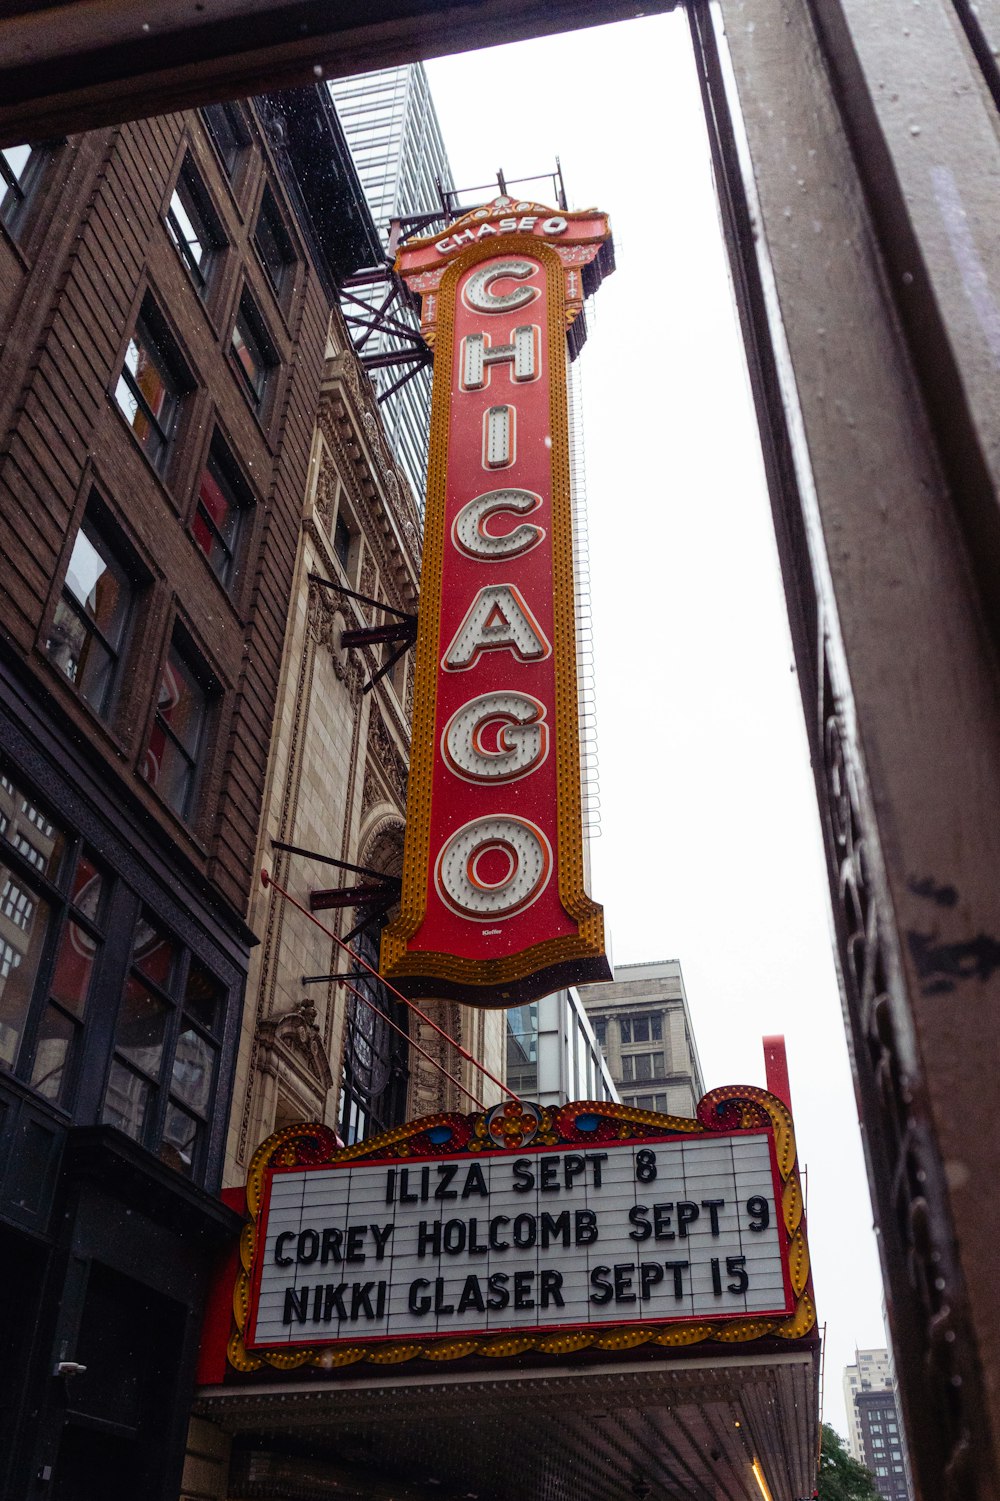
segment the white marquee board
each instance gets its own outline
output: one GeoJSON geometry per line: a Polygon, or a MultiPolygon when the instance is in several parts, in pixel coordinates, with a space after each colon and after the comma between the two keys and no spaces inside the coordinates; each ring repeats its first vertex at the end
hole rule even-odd
{"type": "Polygon", "coordinates": [[[258,1349],[359,1340],[423,1338],[788,1314],[794,1309],[781,1218],[780,1189],[769,1132],[750,1129],[723,1136],[478,1154],[274,1171],[267,1175],[246,1345],[258,1349]]]}

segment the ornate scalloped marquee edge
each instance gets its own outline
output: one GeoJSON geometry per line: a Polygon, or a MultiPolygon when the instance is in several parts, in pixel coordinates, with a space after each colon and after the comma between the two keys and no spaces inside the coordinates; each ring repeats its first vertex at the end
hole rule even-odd
{"type": "Polygon", "coordinates": [[[361,1363],[395,1366],[416,1359],[444,1362],[471,1356],[507,1358],[529,1352],[563,1355],[585,1350],[623,1352],[643,1345],[670,1348],[690,1347],[708,1341],[737,1345],[764,1338],[798,1340],[816,1328],[816,1314],[809,1283],[810,1264],[803,1223],[803,1198],[797,1168],[794,1128],[789,1110],[776,1096],[754,1086],[724,1086],[703,1096],[694,1117],[678,1117],[605,1102],[575,1102],[558,1108],[508,1100],[481,1114],[444,1113],[421,1118],[351,1147],[338,1147],[334,1133],[325,1125],[302,1123],[285,1128],[263,1142],[251,1160],[246,1187],[248,1218],[241,1236],[239,1270],[233,1292],[234,1326],[226,1353],[231,1368],[244,1375],[263,1369],[290,1370],[307,1366],[330,1370],[361,1363]],[[782,1194],[782,1216],[787,1238],[790,1278],[797,1305],[790,1316],[729,1321],[683,1321],[666,1327],[637,1325],[446,1340],[294,1347],[280,1351],[248,1351],[243,1338],[249,1316],[258,1221],[266,1173],[272,1168],[425,1158],[449,1154],[586,1143],[639,1141],[669,1135],[709,1136],[762,1127],[773,1130],[782,1194]]]}

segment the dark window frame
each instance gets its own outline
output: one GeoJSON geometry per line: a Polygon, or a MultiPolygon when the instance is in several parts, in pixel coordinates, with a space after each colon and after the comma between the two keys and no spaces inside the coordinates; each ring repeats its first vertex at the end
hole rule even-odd
{"type": "Polygon", "coordinates": [[[242,167],[252,140],[249,124],[241,105],[233,100],[201,107],[200,114],[205,130],[229,184],[235,191],[242,175],[242,167]],[[231,147],[224,142],[222,124],[224,119],[234,143],[231,147]]]}
{"type": "Polygon", "coordinates": [[[197,383],[178,343],[151,293],[147,291],[143,297],[125,345],[112,392],[114,404],[132,437],[156,472],[162,477],[167,470],[179,431],[185,400],[196,388],[197,383]],[[128,353],[133,344],[142,349],[159,374],[171,400],[166,426],[153,410],[128,364],[128,353]],[[117,392],[123,383],[158,441],[154,449],[135,432],[135,417],[130,418],[117,392]]]}
{"type": "Polygon", "coordinates": [[[203,1181],[211,1138],[217,1097],[224,1065],[225,1037],[229,1009],[227,985],[154,911],[144,907],[139,912],[130,947],[128,966],[114,1021],[114,1028],[100,1117],[162,1160],[168,1143],[164,1131],[171,1106],[199,1123],[196,1151],[186,1174],[194,1182],[203,1181]],[[165,1019],[158,1066],[155,1074],[124,1051],[118,1034],[129,986],[133,980],[164,1007],[165,1019]],[[214,1053],[212,1077],[204,1110],[198,1110],[176,1090],[176,1071],[179,1043],[185,1028],[190,1028],[214,1053]],[[137,1136],[107,1117],[115,1065],[147,1087],[152,1108],[147,1107],[137,1136]],[[175,954],[167,979],[160,981],[137,961],[137,939],[142,925],[174,946],[175,954]],[[188,988],[194,964],[205,970],[218,986],[214,1028],[199,1020],[188,1007],[188,988]]]}
{"type": "Polygon", "coordinates": [[[295,269],[300,259],[276,197],[269,183],[265,183],[256,217],[253,234],[253,244],[268,283],[281,310],[287,310],[295,283],[295,269]],[[262,222],[269,232],[277,253],[275,268],[265,246],[266,242],[262,234],[262,222]]]}
{"type": "Polygon", "coordinates": [[[7,873],[38,902],[47,906],[47,929],[41,941],[41,953],[24,1009],[24,1018],[14,1063],[2,1068],[56,1109],[71,1112],[77,1096],[86,1049],[85,1038],[99,1008],[97,999],[98,981],[110,927],[110,893],[115,879],[80,833],[46,808],[13,767],[14,790],[25,806],[41,807],[63,846],[55,870],[50,873],[29,862],[9,836],[6,824],[0,837],[0,862],[7,873]],[[79,1013],[74,1013],[69,1002],[53,993],[58,965],[71,924],[96,946],[79,1013]],[[36,1081],[35,1074],[42,1025],[49,1012],[55,1012],[69,1028],[70,1043],[60,1067],[62,1078],[55,1098],[41,1087],[45,1080],[36,1081]],[[79,901],[80,892],[74,892],[73,886],[82,861],[86,861],[102,882],[97,914],[91,915],[79,901]]]}
{"type": "Polygon", "coordinates": [[[169,237],[200,298],[206,300],[211,290],[222,255],[229,243],[209,191],[188,149],[185,154],[163,216],[169,237]],[[177,217],[174,202],[175,197],[180,198],[182,207],[204,246],[204,253],[200,262],[191,251],[189,242],[177,217]],[[190,202],[184,203],[184,194],[190,202]]]}
{"type": "Polygon", "coordinates": [[[152,736],[158,729],[187,764],[191,773],[182,807],[175,806],[160,784],[159,772],[155,781],[150,779],[144,767],[143,778],[162,804],[192,832],[197,829],[203,783],[211,740],[211,730],[222,694],[221,683],[179,620],[175,621],[161,659],[161,667],[153,688],[156,697],[152,707],[149,729],[145,741],[145,759],[149,756],[152,736]],[[202,694],[202,717],[198,728],[196,750],[192,753],[162,714],[160,707],[160,694],[172,654],[177,658],[202,694]]]}
{"type": "Polygon", "coordinates": [[[150,573],[140,562],[129,541],[110,514],[98,491],[91,488],[83,515],[67,554],[62,583],[54,604],[43,650],[45,657],[76,693],[78,698],[107,726],[113,725],[119,705],[124,667],[129,658],[135,637],[145,594],[153,582],[150,573]],[[68,582],[69,571],[81,534],[99,554],[102,550],[95,546],[95,538],[101,543],[127,582],[131,591],[118,645],[113,645],[104,632],[90,617],[68,582]],[[100,705],[88,697],[79,685],[79,676],[73,679],[50,650],[59,605],[64,605],[80,623],[88,636],[92,636],[113,661],[100,705]]]}
{"type": "MultiPolygon", "coordinates": [[[[368,997],[380,1011],[408,1035],[404,1038],[394,1031],[357,995],[350,995],[346,1019],[337,1128],[346,1144],[366,1139],[405,1120],[409,1070],[409,1015],[407,1007],[395,998],[378,978],[365,976],[351,981],[355,989],[368,997]],[[383,1087],[377,1091],[370,1087],[374,1073],[374,1059],[367,1067],[369,1087],[364,1084],[364,1050],[384,1043],[385,1051],[378,1059],[387,1076],[383,1087]]],[[[381,928],[386,924],[369,925],[359,936],[355,944],[355,951],[377,969],[381,928]]]]}
{"type": "Polygon", "coordinates": [[[0,149],[0,186],[2,193],[0,200],[0,223],[16,242],[22,238],[40,187],[53,154],[54,143],[41,141],[20,143],[0,149]],[[9,162],[6,152],[17,150],[26,145],[29,153],[23,172],[19,176],[9,162]]]}
{"type": "Polygon", "coordinates": [[[232,325],[229,347],[230,360],[237,373],[240,386],[255,415],[263,422],[267,414],[277,375],[282,363],[275,340],[271,335],[259,307],[245,285],[242,290],[232,325]],[[257,362],[261,373],[257,382],[253,380],[240,358],[236,342],[237,333],[246,348],[259,358],[257,362]]]}
{"type": "Polygon", "coordinates": [[[198,472],[189,527],[195,545],[228,597],[234,598],[242,559],[246,549],[258,498],[217,426],[198,472]],[[237,515],[231,540],[224,537],[202,498],[202,482],[206,470],[231,501],[237,515]],[[222,550],[226,566],[221,573],[194,531],[198,521],[207,528],[222,550]]]}

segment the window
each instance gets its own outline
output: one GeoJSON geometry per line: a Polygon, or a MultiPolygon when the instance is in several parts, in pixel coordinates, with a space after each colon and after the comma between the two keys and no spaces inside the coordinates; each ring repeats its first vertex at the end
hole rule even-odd
{"type": "Polygon", "coordinates": [[[125,359],[115,392],[116,401],[137,440],[156,467],[162,469],[174,430],[182,398],[192,384],[178,351],[152,301],[146,297],[133,334],[126,349],[125,359]]]}
{"type": "Polygon", "coordinates": [[[278,357],[257,310],[248,294],[243,292],[233,331],[231,345],[232,353],[247,395],[256,410],[262,411],[270,378],[278,363],[278,357]]]}
{"type": "Polygon", "coordinates": [[[271,189],[265,187],[254,235],[255,244],[268,279],[279,302],[286,303],[294,279],[293,271],[296,261],[294,249],[271,189]]]}
{"type": "Polygon", "coordinates": [[[507,1011],[506,1075],[509,1086],[517,1093],[533,1099],[539,1089],[538,1068],[538,1004],[533,1002],[507,1011]]]}
{"type": "Polygon", "coordinates": [[[207,291],[211,269],[217,251],[224,245],[225,241],[218,219],[211,207],[209,197],[188,156],[185,160],[166,213],[166,225],[172,241],[202,296],[207,291]]]}
{"type": "Polygon", "coordinates": [[[65,1104],[72,1086],[76,1061],[81,1055],[81,1033],[89,997],[92,969],[101,941],[102,875],[87,851],[71,849],[67,835],[33,801],[10,783],[13,805],[18,811],[7,818],[0,856],[0,1066],[16,1071],[46,1098],[65,1104]]]}
{"type": "Polygon", "coordinates": [[[348,569],[352,540],[352,534],[349,526],[343,515],[338,515],[335,526],[333,542],[335,554],[346,573],[348,569]]]}
{"type": "Polygon", "coordinates": [[[223,103],[204,107],[201,113],[209,135],[230,180],[235,178],[242,157],[249,142],[249,133],[243,113],[239,105],[234,103],[223,103]]]}
{"type": "Polygon", "coordinates": [[[624,1044],[639,1043],[662,1040],[662,1014],[656,1013],[620,1017],[621,1039],[624,1044]]]}
{"type": "MultiPolygon", "coordinates": [[[[46,862],[46,856],[22,834],[18,832],[13,835],[11,842],[16,849],[36,868],[44,869],[46,862]]],[[[4,817],[1,833],[5,832],[7,825],[7,821],[4,817]]]]}
{"type": "Polygon", "coordinates": [[[0,188],[2,192],[0,199],[0,221],[13,231],[22,219],[32,192],[39,180],[42,166],[47,154],[44,148],[29,144],[0,148],[0,188]]]}
{"type": "Polygon", "coordinates": [[[102,932],[99,924],[105,880],[95,863],[84,851],[79,857],[75,868],[46,1001],[35,1038],[30,1080],[33,1087],[49,1099],[65,1103],[72,1085],[74,1065],[82,1050],[82,1035],[94,972],[102,944],[102,932]]]}
{"type": "Polygon", "coordinates": [[[643,1110],[654,1111],[667,1114],[667,1096],[664,1092],[657,1094],[639,1095],[631,1098],[628,1102],[636,1108],[643,1110]]]}
{"type": "Polygon", "coordinates": [[[189,818],[193,809],[204,742],[209,700],[206,689],[176,644],[171,643],[160,682],[154,722],[146,757],[144,775],[168,805],[182,818],[189,818]]]}
{"type": "Polygon", "coordinates": [[[624,1055],[622,1059],[622,1079],[627,1082],[646,1080],[661,1077],[664,1073],[662,1053],[637,1053],[624,1055]]]}
{"type": "Polygon", "coordinates": [[[219,1033],[223,1009],[221,984],[196,958],[186,956],[179,943],[161,930],[149,914],[144,914],[136,929],[131,962],[115,1030],[114,1051],[103,1108],[103,1120],[159,1154],[159,1158],[187,1176],[200,1176],[208,1122],[218,1069],[219,1033]]]}
{"type": "Polygon", "coordinates": [[[593,1029],[596,1040],[602,1048],[606,1046],[607,1040],[607,1017],[596,1017],[591,1019],[593,1029]]]}
{"type": "MultiPolygon", "coordinates": [[[[366,974],[351,981],[353,988],[372,1001],[382,1016],[357,995],[350,995],[344,1049],[339,1132],[349,1146],[405,1120],[408,1077],[408,1009],[374,977],[366,974]]],[[[374,968],[378,965],[380,928],[373,923],[357,937],[356,952],[374,968]]]]}
{"type": "Polygon", "coordinates": [[[119,669],[134,608],[136,589],[129,572],[89,512],[76,538],[45,651],[51,660],[76,686],[81,695],[100,716],[106,717],[112,705],[119,677],[119,669]]]}
{"type": "Polygon", "coordinates": [[[191,526],[195,540],[222,584],[228,588],[234,582],[237,552],[243,520],[253,500],[250,490],[221,441],[216,437],[201,475],[195,516],[191,526]]]}

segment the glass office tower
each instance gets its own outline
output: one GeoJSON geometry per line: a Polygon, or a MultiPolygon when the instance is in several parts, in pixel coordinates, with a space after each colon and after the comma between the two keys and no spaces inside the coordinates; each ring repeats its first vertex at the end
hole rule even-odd
{"type": "MultiPolygon", "coordinates": [[[[329,86],[375,222],[387,246],[391,218],[433,211],[441,206],[441,193],[455,189],[425,69],[418,63],[333,81],[329,86]]],[[[382,415],[396,456],[413,487],[421,512],[423,508],[431,393],[431,369],[426,367],[413,376],[398,392],[382,401],[382,415]]],[[[400,376],[401,367],[370,371],[377,392],[386,392],[400,376]]],[[[392,335],[378,332],[366,343],[366,353],[380,353],[393,347],[392,335]]],[[[417,328],[417,318],[404,312],[398,314],[417,328]]]]}

